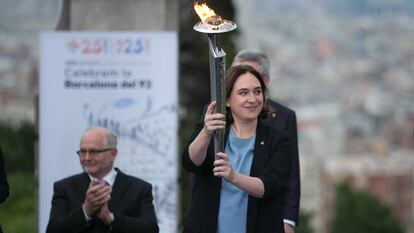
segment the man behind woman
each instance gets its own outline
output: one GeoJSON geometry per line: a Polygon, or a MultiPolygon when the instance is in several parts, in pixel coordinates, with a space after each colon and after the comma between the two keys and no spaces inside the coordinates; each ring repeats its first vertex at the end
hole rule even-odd
{"type": "MultiPolygon", "coordinates": [[[[285,233],[294,233],[298,222],[300,203],[300,195],[301,191],[300,186],[300,170],[298,144],[297,129],[296,115],[295,111],[270,98],[266,98],[266,104],[272,109],[271,113],[264,122],[265,124],[285,132],[290,136],[292,165],[285,192],[283,214],[284,227],[285,233]]],[[[256,69],[262,76],[267,87],[271,80],[270,69],[271,71],[271,62],[267,55],[260,51],[256,50],[242,50],[233,58],[232,66],[239,65],[249,65],[256,69]]]]}

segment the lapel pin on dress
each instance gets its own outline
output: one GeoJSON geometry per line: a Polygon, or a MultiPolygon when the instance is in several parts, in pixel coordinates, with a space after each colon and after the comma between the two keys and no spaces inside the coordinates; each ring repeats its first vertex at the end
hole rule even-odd
{"type": "Polygon", "coordinates": [[[264,145],[264,141],[261,141],[260,144],[263,145],[264,145]]]}

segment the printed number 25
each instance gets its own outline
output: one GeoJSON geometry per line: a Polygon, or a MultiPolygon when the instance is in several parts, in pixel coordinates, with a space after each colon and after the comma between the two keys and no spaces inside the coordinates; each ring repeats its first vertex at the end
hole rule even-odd
{"type": "Polygon", "coordinates": [[[137,39],[134,41],[130,39],[126,39],[125,42],[125,48],[124,52],[127,53],[141,53],[143,50],[143,43],[142,39],[137,39]]]}

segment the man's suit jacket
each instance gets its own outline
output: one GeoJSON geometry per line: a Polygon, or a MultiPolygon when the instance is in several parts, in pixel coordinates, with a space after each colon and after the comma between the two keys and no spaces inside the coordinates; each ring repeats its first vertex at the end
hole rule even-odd
{"type": "Polygon", "coordinates": [[[267,99],[267,104],[271,107],[274,112],[264,121],[266,124],[275,128],[286,132],[289,134],[291,142],[292,150],[291,149],[292,166],[286,190],[284,208],[283,214],[283,218],[293,221],[298,225],[298,218],[300,202],[300,171],[298,150],[297,127],[296,119],[296,115],[294,111],[272,100],[267,99]]]}
{"type": "MultiPolygon", "coordinates": [[[[0,203],[2,203],[6,200],[9,195],[9,187],[6,174],[4,161],[2,151],[0,147],[0,203]]],[[[2,233],[3,232],[0,224],[0,233],[2,233]]]]}
{"type": "Polygon", "coordinates": [[[3,155],[1,148],[0,149],[0,203],[2,203],[6,200],[9,195],[9,187],[8,183],[5,169],[5,165],[3,155]]]}
{"type": "Polygon", "coordinates": [[[117,175],[112,188],[111,199],[108,204],[108,208],[114,215],[114,222],[109,226],[105,226],[103,222],[96,217],[92,217],[91,221],[87,222],[81,205],[84,201],[86,192],[90,182],[90,179],[87,173],[81,173],[64,179],[55,183],[50,218],[46,232],[49,233],[90,233],[94,232],[99,233],[106,232],[121,233],[125,232],[148,233],[157,233],[159,230],[153,205],[152,186],[148,183],[138,178],[127,175],[117,169],[117,175]]]}
{"type": "MultiPolygon", "coordinates": [[[[251,167],[250,176],[259,178],[264,182],[265,192],[263,198],[256,198],[249,195],[248,202],[246,233],[283,233],[282,209],[284,189],[288,177],[291,164],[290,147],[289,136],[284,132],[269,127],[258,121],[253,159],[251,167]]],[[[188,146],[185,148],[182,157],[182,161],[184,168],[193,173],[193,181],[191,207],[184,223],[184,233],[215,233],[217,229],[221,184],[222,178],[215,177],[212,172],[213,170],[213,163],[215,159],[213,142],[210,142],[205,161],[199,166],[196,165],[189,159],[188,146]]],[[[203,122],[198,123],[189,143],[191,143],[203,127],[203,122]]],[[[227,127],[226,138],[227,138],[229,127],[227,127]]]]}

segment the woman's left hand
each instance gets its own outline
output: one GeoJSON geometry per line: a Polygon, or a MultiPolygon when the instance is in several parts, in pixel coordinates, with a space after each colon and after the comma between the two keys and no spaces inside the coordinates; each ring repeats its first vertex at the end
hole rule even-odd
{"type": "Polygon", "coordinates": [[[214,167],[213,171],[214,175],[218,177],[222,177],[228,181],[228,182],[233,183],[235,180],[236,174],[233,169],[227,155],[226,154],[222,152],[218,152],[217,154],[217,158],[214,162],[214,167]]]}
{"type": "Polygon", "coordinates": [[[264,184],[262,180],[257,177],[253,177],[239,173],[233,169],[228,157],[225,153],[219,152],[217,154],[217,158],[214,162],[214,168],[213,170],[214,176],[224,178],[228,182],[246,192],[253,197],[262,198],[264,194],[264,184]]]}

